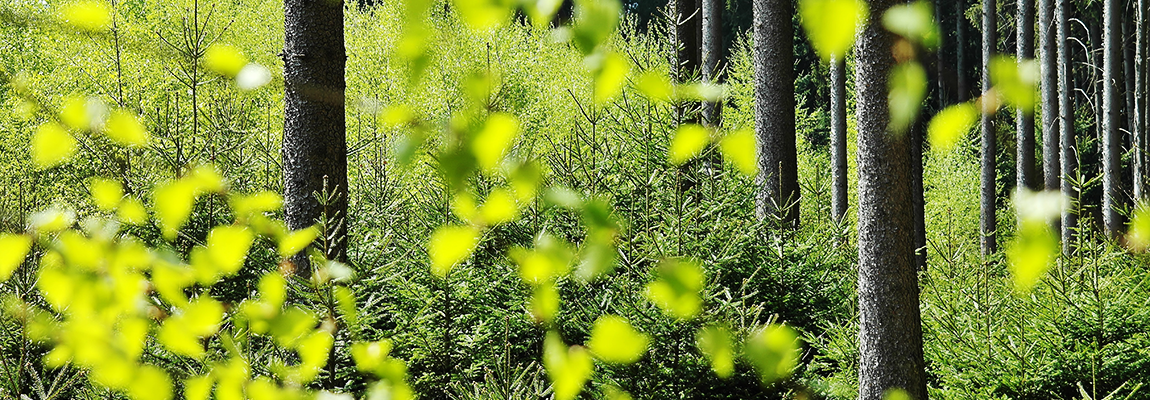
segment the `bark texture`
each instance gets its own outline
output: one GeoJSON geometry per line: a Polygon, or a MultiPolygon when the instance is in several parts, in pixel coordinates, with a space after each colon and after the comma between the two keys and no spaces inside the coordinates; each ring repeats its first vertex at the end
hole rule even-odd
{"type": "Polygon", "coordinates": [[[958,67],[956,84],[957,88],[956,102],[961,102],[967,100],[970,95],[970,87],[966,65],[966,31],[967,21],[965,16],[966,4],[966,0],[957,0],[956,5],[955,31],[956,33],[956,63],[958,67]]]}
{"type": "MultiPolygon", "coordinates": [[[[1078,161],[1076,152],[1077,142],[1074,126],[1074,80],[1071,75],[1071,61],[1068,35],[1070,27],[1068,17],[1069,0],[1057,0],[1056,17],[1057,53],[1060,145],[1061,149],[1060,162],[1062,176],[1061,193],[1073,203],[1080,201],[1080,194],[1077,187],[1071,183],[1078,173],[1078,161]]],[[[1068,254],[1072,252],[1077,226],[1078,216],[1074,207],[1069,207],[1062,212],[1061,233],[1064,254],[1068,254]]]]}
{"type": "Polygon", "coordinates": [[[1135,177],[1136,198],[1140,201],[1146,199],[1145,177],[1147,164],[1146,147],[1148,137],[1146,119],[1146,89],[1147,72],[1146,68],[1147,44],[1147,0],[1136,0],[1134,16],[1136,22],[1135,27],[1134,94],[1134,106],[1133,115],[1134,123],[1133,134],[1136,139],[1135,157],[1138,168],[1135,177]]]}
{"type": "MultiPolygon", "coordinates": [[[[997,151],[996,142],[996,128],[994,124],[994,111],[983,108],[981,123],[981,157],[980,214],[981,250],[984,255],[994,254],[997,250],[996,229],[996,169],[995,156],[997,151]]],[[[982,90],[984,94],[990,90],[989,65],[995,52],[997,19],[996,0],[983,0],[982,21],[982,90]]]]}
{"type": "Polygon", "coordinates": [[[926,399],[925,365],[923,360],[921,320],[917,271],[914,264],[911,188],[910,137],[888,131],[889,115],[887,100],[887,80],[894,61],[891,54],[895,36],[881,27],[881,16],[896,0],[870,0],[871,12],[856,44],[856,64],[858,136],[859,202],[859,279],[858,283],[860,322],[859,400],[880,400],[887,389],[898,388],[906,390],[913,399],[926,399]]]}
{"type": "Polygon", "coordinates": [[[753,57],[755,77],[755,128],[759,143],[758,160],[760,172],[757,177],[758,191],[756,208],[759,218],[778,219],[784,226],[797,227],[799,220],[799,188],[797,182],[797,163],[795,137],[795,108],[794,104],[792,0],[754,0],[753,19],[754,42],[753,57]]]}
{"type": "MultiPolygon", "coordinates": [[[[326,233],[335,239],[326,245],[328,258],[346,261],[347,233],[346,225],[347,195],[347,159],[344,100],[346,55],[344,46],[343,5],[341,1],[285,0],[285,32],[284,53],[285,115],[283,145],[284,195],[285,221],[290,230],[302,229],[316,224],[325,210],[329,219],[337,221],[326,233]],[[323,192],[326,179],[328,193],[336,193],[336,200],[323,209],[315,194],[323,192]]],[[[302,253],[293,260],[301,274],[309,271],[306,256],[302,253]]]]}
{"type": "Polygon", "coordinates": [[[849,205],[848,192],[847,136],[846,103],[846,68],[844,56],[835,56],[831,62],[830,76],[831,118],[831,139],[830,137],[832,180],[832,216],[835,221],[842,221],[846,214],[849,205]]]}
{"type": "Polygon", "coordinates": [[[1120,21],[1119,16],[1120,8],[1118,0],[1103,0],[1103,69],[1102,116],[1103,196],[1102,209],[1105,234],[1114,238],[1121,232],[1123,223],[1120,211],[1122,204],[1122,170],[1121,166],[1122,142],[1120,131],[1118,86],[1121,82],[1119,73],[1121,52],[1120,21]]]}
{"type": "MultiPolygon", "coordinates": [[[[724,9],[724,0],[702,0],[703,4],[702,11],[702,25],[703,29],[702,46],[702,77],[704,82],[717,84],[721,82],[722,60],[723,53],[722,16],[724,9]]],[[[707,126],[718,127],[721,122],[721,102],[707,102],[703,104],[703,121],[707,126]]]]}
{"type": "MultiPolygon", "coordinates": [[[[1017,187],[1037,190],[1041,187],[1035,164],[1036,145],[1035,140],[1035,120],[1033,110],[1020,110],[1015,110],[1016,124],[1016,167],[1017,187]]],[[[1017,56],[1020,61],[1034,58],[1034,35],[1035,13],[1034,0],[1018,0],[1016,47],[1017,56]]]]}
{"type": "Polygon", "coordinates": [[[1058,190],[1060,186],[1060,166],[1058,89],[1057,41],[1055,17],[1055,0],[1039,0],[1038,11],[1038,20],[1040,44],[1039,49],[1039,60],[1041,67],[1040,85],[1041,95],[1042,155],[1043,182],[1045,190],[1058,190]]]}

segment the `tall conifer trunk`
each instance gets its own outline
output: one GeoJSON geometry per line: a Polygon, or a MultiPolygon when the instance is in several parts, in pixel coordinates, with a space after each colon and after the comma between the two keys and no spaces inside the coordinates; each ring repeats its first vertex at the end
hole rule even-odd
{"type": "Polygon", "coordinates": [[[760,172],[757,178],[758,191],[756,208],[759,218],[778,219],[784,226],[795,227],[799,222],[799,188],[797,182],[797,162],[795,138],[795,119],[793,65],[793,31],[792,22],[793,8],[791,0],[754,0],[753,19],[754,48],[753,52],[755,92],[755,129],[759,144],[758,152],[760,172]]]}
{"type": "Polygon", "coordinates": [[[1058,190],[1060,186],[1060,176],[1061,168],[1060,163],[1059,134],[1058,79],[1056,18],[1055,5],[1056,0],[1039,0],[1038,11],[1038,20],[1040,43],[1039,49],[1041,70],[1040,84],[1041,96],[1042,151],[1043,181],[1045,190],[1058,190]]]}
{"type": "MultiPolygon", "coordinates": [[[[1068,17],[1070,0],[1057,0],[1056,19],[1058,84],[1060,155],[1060,164],[1062,176],[1061,193],[1072,202],[1080,201],[1081,197],[1078,189],[1071,182],[1078,174],[1077,143],[1074,121],[1074,89],[1075,81],[1072,75],[1069,35],[1070,25],[1068,17]]],[[[1067,207],[1062,214],[1061,233],[1064,254],[1071,254],[1077,226],[1078,216],[1072,207],[1067,207]]]]}
{"type": "MultiPolygon", "coordinates": [[[[996,128],[994,124],[995,111],[984,105],[981,121],[981,144],[980,215],[981,249],[983,255],[989,255],[997,252],[996,227],[996,165],[995,158],[997,150],[996,135],[996,128]]],[[[982,80],[982,90],[984,94],[990,90],[991,86],[989,71],[990,62],[994,54],[997,40],[997,0],[983,0],[982,21],[982,62],[981,66],[982,80]]]]}
{"type": "MultiPolygon", "coordinates": [[[[720,75],[722,68],[722,59],[724,51],[722,29],[722,15],[724,8],[724,0],[702,0],[703,4],[702,11],[702,26],[703,30],[702,47],[702,77],[704,82],[717,84],[721,82],[720,75]]],[[[716,127],[720,125],[722,102],[707,102],[703,104],[703,119],[705,124],[712,127],[716,127]]]]}
{"type": "Polygon", "coordinates": [[[1119,16],[1120,8],[1118,0],[1103,0],[1103,51],[1102,116],[1103,196],[1103,215],[1104,229],[1108,236],[1115,237],[1121,232],[1123,222],[1119,209],[1123,206],[1122,196],[1122,170],[1121,165],[1122,143],[1120,131],[1118,85],[1120,84],[1119,65],[1121,54],[1120,20],[1119,16]]]}
{"type": "MultiPolygon", "coordinates": [[[[1016,123],[1016,167],[1017,187],[1035,190],[1040,189],[1041,185],[1036,171],[1035,160],[1036,145],[1035,140],[1035,120],[1033,110],[1024,110],[1020,109],[1015,111],[1016,123]]],[[[1034,0],[1018,0],[1016,47],[1019,62],[1034,58],[1034,31],[1035,15],[1034,0]]]]}
{"type": "Polygon", "coordinates": [[[888,77],[894,62],[891,52],[896,37],[881,26],[881,16],[896,0],[870,0],[870,13],[855,48],[857,92],[859,196],[859,279],[858,283],[860,332],[859,400],[880,400],[888,389],[901,388],[917,400],[925,400],[927,396],[917,273],[914,261],[910,153],[910,136],[889,131],[889,112],[887,100],[888,77]]]}
{"type": "Polygon", "coordinates": [[[848,178],[847,149],[846,142],[847,138],[846,103],[846,64],[844,55],[837,55],[832,58],[830,72],[831,122],[831,141],[832,195],[832,216],[835,221],[841,222],[845,216],[848,208],[848,178]]]}
{"type": "MultiPolygon", "coordinates": [[[[329,258],[346,262],[347,233],[346,215],[348,194],[344,96],[346,55],[344,50],[343,1],[285,0],[284,85],[285,118],[283,144],[284,198],[285,220],[289,229],[297,230],[316,224],[324,213],[336,224],[327,226],[328,233],[334,240],[324,246],[329,258]],[[326,183],[326,191],[335,195],[334,200],[324,208],[317,199],[315,194],[324,192],[326,183]]],[[[302,251],[293,261],[301,273],[309,273],[306,255],[302,251]]]]}

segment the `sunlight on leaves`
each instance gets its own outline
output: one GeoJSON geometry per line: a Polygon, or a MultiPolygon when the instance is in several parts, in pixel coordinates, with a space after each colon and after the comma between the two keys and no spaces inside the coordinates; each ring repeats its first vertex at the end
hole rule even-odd
{"type": "Polygon", "coordinates": [[[572,400],[577,397],[590,377],[593,371],[593,362],[586,349],[580,346],[568,347],[555,331],[549,331],[544,342],[544,353],[543,358],[544,366],[551,381],[556,400],[572,400]]]}
{"type": "Polygon", "coordinates": [[[469,258],[476,248],[479,242],[479,231],[473,227],[463,226],[444,226],[438,228],[431,236],[428,243],[428,251],[431,261],[431,273],[440,278],[445,278],[453,267],[469,258]]]}
{"type": "Polygon", "coordinates": [[[202,61],[205,68],[210,71],[229,78],[235,78],[240,72],[248,63],[248,61],[239,48],[230,45],[217,43],[212,45],[204,52],[202,61]]]}
{"type": "Polygon", "coordinates": [[[12,274],[23,262],[31,248],[32,244],[32,238],[27,236],[22,235],[0,234],[0,282],[8,280],[12,274]]]}
{"type": "Polygon", "coordinates": [[[616,97],[621,91],[626,82],[631,67],[628,61],[618,53],[611,52],[604,54],[598,54],[588,57],[586,63],[590,65],[595,82],[594,89],[595,102],[600,105],[604,104],[616,97]]]}
{"type": "Polygon", "coordinates": [[[745,345],[745,352],[759,374],[763,382],[768,384],[786,378],[791,374],[798,364],[800,352],[798,337],[797,333],[789,326],[773,324],[762,329],[749,339],[745,345]]]}
{"type": "Polygon", "coordinates": [[[656,71],[648,71],[641,74],[637,79],[635,84],[638,90],[648,98],[654,101],[661,102],[669,102],[674,96],[675,91],[672,83],[666,75],[656,71]]]}
{"type": "Polygon", "coordinates": [[[865,2],[857,0],[801,0],[798,5],[798,10],[801,22],[806,31],[813,45],[825,63],[829,62],[832,56],[842,57],[854,44],[857,28],[864,22],[868,12],[868,8],[865,2]]]}
{"type": "Polygon", "coordinates": [[[598,318],[592,326],[591,335],[586,345],[596,357],[603,361],[619,364],[630,364],[640,359],[646,352],[650,340],[648,336],[634,329],[625,318],[613,315],[606,315],[598,318]]]}
{"type": "Polygon", "coordinates": [[[562,0],[525,0],[523,5],[527,13],[530,17],[533,25],[537,28],[546,28],[552,21],[563,2],[562,0]]]}
{"type": "Polygon", "coordinates": [[[112,111],[105,125],[105,134],[114,141],[119,144],[126,146],[141,146],[146,145],[149,139],[148,133],[142,123],[131,113],[121,109],[112,111]]]}
{"type": "Polygon", "coordinates": [[[1017,213],[1019,226],[1015,237],[1006,250],[1008,266],[1012,276],[1016,293],[1021,294],[1029,293],[1056,260],[1059,252],[1059,239],[1050,222],[1056,220],[1069,203],[1059,191],[1035,192],[1023,189],[1015,192],[1013,196],[1013,204],[1017,213]]]}
{"type": "Polygon", "coordinates": [[[885,391],[883,395],[883,400],[912,400],[912,398],[905,390],[897,388],[893,388],[885,391]]]}
{"type": "MultiPolygon", "coordinates": [[[[1133,215],[1129,224],[1129,229],[1125,237],[1126,245],[1134,251],[1143,252],[1150,248],[1150,208],[1145,204],[1140,204],[1135,210],[1133,215]]],[[[0,264],[0,268],[2,268],[3,264],[0,264]]]]}
{"type": "Polygon", "coordinates": [[[185,389],[184,394],[186,400],[209,400],[213,383],[214,383],[210,375],[200,375],[185,380],[184,385],[185,389]]]}
{"type": "Polygon", "coordinates": [[[709,361],[712,369],[720,378],[728,378],[734,373],[734,345],[729,330],[720,326],[709,326],[698,331],[696,335],[696,343],[699,349],[706,357],[709,361]]]}
{"type": "Polygon", "coordinates": [[[319,229],[314,226],[292,232],[280,240],[278,247],[278,253],[281,258],[290,258],[302,251],[308,246],[312,244],[320,234],[319,229]]]}
{"type": "Polygon", "coordinates": [[[493,225],[503,224],[511,221],[518,217],[519,211],[515,198],[507,189],[501,188],[495,188],[488,196],[482,207],[479,210],[479,215],[486,224],[493,225]]]}
{"type": "Polygon", "coordinates": [[[725,159],[730,163],[735,165],[742,174],[749,176],[754,176],[758,174],[757,153],[757,141],[753,130],[749,129],[742,129],[730,133],[720,140],[720,150],[725,159]]]}
{"type": "Polygon", "coordinates": [[[992,61],[990,67],[991,82],[996,90],[1007,104],[1028,114],[1033,114],[1038,96],[1039,65],[1035,59],[1018,60],[1012,57],[1004,56],[997,56],[992,61]]]}
{"type": "Polygon", "coordinates": [[[504,113],[494,113],[489,116],[483,129],[477,134],[472,142],[471,148],[481,168],[488,173],[492,173],[496,171],[499,164],[507,152],[513,140],[519,132],[519,122],[514,116],[504,113]]]}
{"type": "Polygon", "coordinates": [[[108,29],[111,24],[111,15],[107,5],[99,1],[77,1],[62,7],[61,12],[62,19],[68,24],[79,30],[91,32],[100,32],[108,29]]]}
{"type": "Polygon", "coordinates": [[[705,274],[702,268],[694,261],[666,260],[660,264],[657,272],[658,279],[648,284],[644,293],[646,298],[665,312],[679,319],[690,319],[697,315],[702,307],[702,301],[700,293],[704,286],[705,274]]]}
{"type": "Polygon", "coordinates": [[[117,182],[108,179],[96,178],[91,180],[89,190],[93,200],[98,208],[102,211],[110,211],[116,208],[119,204],[124,194],[121,185],[117,182]]]}
{"type": "Polygon", "coordinates": [[[932,149],[942,152],[953,150],[958,143],[974,128],[978,121],[980,114],[978,108],[973,104],[968,102],[949,106],[936,114],[929,123],[927,134],[932,149]]]}
{"type": "Polygon", "coordinates": [[[187,221],[193,208],[197,194],[196,186],[186,181],[180,180],[163,184],[157,187],[154,192],[154,204],[156,215],[164,237],[168,240],[174,240],[178,232],[187,221]]]}
{"type": "Polygon", "coordinates": [[[900,64],[893,68],[890,74],[888,99],[890,119],[890,129],[895,132],[902,133],[906,131],[918,116],[927,92],[927,75],[922,66],[916,62],[909,62],[900,64]]]}
{"type": "Polygon", "coordinates": [[[248,227],[234,226],[220,226],[212,229],[207,238],[207,247],[209,256],[218,269],[226,275],[236,274],[242,267],[247,254],[254,240],[254,235],[248,227]]]}
{"type": "Polygon", "coordinates": [[[939,27],[935,22],[933,14],[933,5],[924,0],[919,0],[909,4],[894,5],[887,10],[883,16],[883,26],[888,30],[920,45],[928,49],[934,49],[939,46],[941,37],[939,27]]]}
{"type": "Polygon", "coordinates": [[[203,345],[200,341],[201,337],[214,334],[222,322],[224,311],[223,305],[214,299],[202,297],[194,300],[176,314],[166,320],[161,327],[157,339],[171,352],[193,358],[202,358],[205,354],[203,345]]]}
{"type": "Polygon", "coordinates": [[[77,141],[60,124],[53,122],[47,122],[38,127],[32,139],[32,160],[37,169],[45,169],[59,165],[71,157],[75,152],[77,141]]]}
{"type": "Polygon", "coordinates": [[[72,226],[75,222],[76,218],[75,212],[54,207],[34,213],[29,218],[29,224],[34,230],[44,232],[58,232],[72,226]]]}
{"type": "Polygon", "coordinates": [[[679,165],[701,154],[704,149],[709,142],[710,138],[710,133],[708,129],[698,124],[684,124],[677,129],[671,141],[669,149],[669,160],[672,164],[679,165]]]}
{"type": "Polygon", "coordinates": [[[620,22],[622,6],[619,0],[581,0],[574,3],[575,24],[571,29],[572,39],[578,49],[585,55],[593,53],[598,46],[614,33],[620,22]]]}
{"type": "Polygon", "coordinates": [[[611,385],[605,387],[603,391],[605,400],[632,400],[633,398],[630,394],[619,388],[615,386],[611,385]]]}
{"type": "Polygon", "coordinates": [[[559,311],[561,299],[553,282],[537,286],[534,290],[530,302],[530,312],[536,321],[548,323],[552,321],[559,311]]]}
{"type": "Polygon", "coordinates": [[[117,210],[117,217],[121,222],[133,225],[142,225],[147,222],[148,215],[144,205],[139,199],[128,197],[122,200],[117,210]]]}
{"type": "Polygon", "coordinates": [[[244,91],[254,90],[267,84],[271,81],[272,77],[270,70],[262,65],[254,63],[249,63],[242,68],[236,75],[235,80],[238,88],[244,91]]]}
{"type": "Polygon", "coordinates": [[[510,16],[512,11],[513,2],[506,0],[457,0],[452,3],[462,18],[472,30],[479,31],[486,31],[503,25],[510,16]]]}

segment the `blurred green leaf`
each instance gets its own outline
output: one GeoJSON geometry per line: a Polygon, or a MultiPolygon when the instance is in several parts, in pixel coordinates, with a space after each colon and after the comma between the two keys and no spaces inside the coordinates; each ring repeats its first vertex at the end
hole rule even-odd
{"type": "Polygon", "coordinates": [[[829,62],[832,56],[842,57],[854,44],[857,29],[865,20],[869,11],[866,3],[858,0],[799,0],[798,9],[801,22],[818,54],[822,57],[824,63],[829,62]]]}
{"type": "Polygon", "coordinates": [[[936,49],[940,43],[941,35],[938,26],[935,22],[933,14],[933,5],[924,0],[919,0],[912,3],[895,5],[889,8],[883,16],[883,25],[886,29],[922,46],[928,49],[936,49]]]}
{"type": "Polygon", "coordinates": [[[111,24],[111,14],[106,4],[99,1],[85,0],[72,2],[63,6],[60,10],[62,20],[66,23],[79,30],[91,32],[99,32],[107,30],[111,24]]]}
{"type": "Polygon", "coordinates": [[[597,47],[613,34],[619,24],[622,6],[619,0],[575,0],[574,10],[575,14],[575,23],[571,30],[573,40],[577,48],[585,55],[593,53],[597,47]]]}
{"type": "Polygon", "coordinates": [[[677,129],[671,142],[669,150],[669,159],[672,164],[679,165],[701,154],[704,149],[710,140],[710,132],[707,128],[697,124],[684,124],[677,129]]]}
{"type": "Polygon", "coordinates": [[[595,82],[594,93],[596,104],[603,105],[617,96],[621,91],[627,80],[631,67],[628,61],[618,53],[608,52],[604,54],[595,54],[587,58],[590,65],[595,82]]]}
{"type": "Polygon", "coordinates": [[[290,258],[302,251],[314,242],[320,236],[320,230],[315,226],[292,232],[283,238],[278,245],[278,254],[283,258],[290,258]]]}
{"type": "Polygon", "coordinates": [[[168,240],[174,240],[178,232],[187,221],[191,214],[198,192],[194,185],[184,179],[159,185],[154,192],[154,208],[164,237],[168,240]]]}
{"type": "Polygon", "coordinates": [[[890,118],[890,130],[899,133],[905,133],[918,116],[927,91],[927,75],[922,66],[916,62],[908,62],[900,64],[891,70],[889,81],[889,90],[888,99],[890,118]]]}
{"type": "Polygon", "coordinates": [[[544,366],[551,381],[556,400],[574,400],[580,393],[593,372],[593,363],[591,357],[583,347],[577,346],[568,347],[556,332],[549,330],[544,342],[544,366]]]}
{"type": "Polygon", "coordinates": [[[658,269],[658,279],[648,284],[645,293],[646,298],[658,306],[665,312],[679,319],[690,319],[697,315],[702,307],[701,291],[704,286],[705,275],[703,270],[695,261],[663,260],[658,269]]]}
{"type": "Polygon", "coordinates": [[[1039,66],[1035,59],[1018,60],[1012,57],[1004,56],[996,56],[992,61],[990,67],[991,82],[996,90],[1007,104],[1028,114],[1033,114],[1038,96],[1039,66]]]}
{"type": "Polygon", "coordinates": [[[60,124],[53,122],[47,122],[38,127],[32,139],[32,160],[37,169],[45,169],[56,166],[64,162],[74,155],[77,142],[60,124]]]}
{"type": "Polygon", "coordinates": [[[763,382],[767,384],[786,378],[791,374],[798,364],[800,351],[797,333],[788,326],[773,324],[762,329],[749,339],[744,347],[747,356],[758,371],[763,382]]]}
{"type": "Polygon", "coordinates": [[[648,344],[650,340],[648,336],[634,329],[625,318],[612,315],[606,315],[598,318],[592,326],[591,335],[586,345],[598,359],[611,363],[622,364],[631,364],[640,359],[646,353],[648,344]]]}
{"type": "Polygon", "coordinates": [[[146,129],[133,113],[120,109],[112,111],[105,125],[105,134],[115,142],[121,145],[133,147],[147,145],[149,138],[146,129]]]}
{"type": "Polygon", "coordinates": [[[727,161],[733,164],[745,175],[750,176],[754,176],[758,174],[757,154],[758,144],[753,130],[749,129],[742,129],[730,133],[720,140],[720,150],[727,161]]]}
{"type": "Polygon", "coordinates": [[[478,245],[480,233],[476,228],[467,226],[444,226],[438,228],[431,236],[428,243],[428,250],[431,260],[431,273],[440,278],[445,278],[453,267],[469,258],[478,245]]]}
{"type": "Polygon", "coordinates": [[[949,106],[936,114],[931,120],[928,127],[928,139],[931,144],[931,148],[937,151],[949,151],[972,130],[978,121],[980,114],[978,109],[974,104],[967,102],[949,106]]]}
{"type": "Polygon", "coordinates": [[[236,77],[248,62],[247,58],[243,54],[238,48],[230,45],[217,43],[212,45],[204,52],[203,59],[203,66],[208,70],[214,73],[230,78],[236,77]]]}
{"type": "Polygon", "coordinates": [[[495,113],[490,115],[483,129],[477,134],[472,142],[472,151],[480,167],[485,171],[490,173],[496,171],[499,165],[519,131],[519,122],[514,116],[504,113],[495,113]]]}
{"type": "Polygon", "coordinates": [[[700,350],[710,362],[712,370],[721,378],[728,378],[734,373],[734,345],[729,330],[720,326],[709,326],[699,330],[696,335],[696,344],[700,350]]]}
{"type": "Polygon", "coordinates": [[[514,2],[509,0],[456,0],[452,2],[463,19],[472,30],[483,31],[496,28],[506,23],[512,13],[514,2]]]}
{"type": "Polygon", "coordinates": [[[1018,293],[1029,293],[1054,262],[1059,252],[1059,239],[1046,221],[1030,219],[1019,220],[1019,227],[1013,240],[1006,251],[1009,269],[1012,275],[1015,289],[1018,293]]]}
{"type": "Polygon", "coordinates": [[[212,229],[207,238],[207,248],[211,259],[218,269],[226,275],[236,274],[243,266],[246,256],[254,241],[254,234],[245,226],[232,226],[220,226],[212,229]]]}
{"type": "Polygon", "coordinates": [[[22,235],[0,234],[0,282],[8,280],[12,274],[23,262],[31,248],[32,244],[32,238],[27,236],[22,235]]]}

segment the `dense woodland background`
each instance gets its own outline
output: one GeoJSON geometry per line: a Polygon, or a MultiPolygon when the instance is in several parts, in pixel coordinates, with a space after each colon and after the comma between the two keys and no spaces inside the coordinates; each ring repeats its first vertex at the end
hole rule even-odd
{"type": "MultiPolygon", "coordinates": [[[[862,35],[842,65],[825,62],[810,41],[796,1],[723,0],[717,41],[693,10],[715,2],[624,0],[619,27],[590,51],[558,37],[555,28],[579,21],[578,4],[561,6],[554,21],[537,25],[522,12],[489,29],[474,30],[450,2],[430,1],[421,23],[406,17],[411,5],[394,0],[362,0],[341,6],[346,68],[343,95],[347,186],[300,190],[314,213],[294,222],[283,210],[269,213],[293,230],[321,223],[315,259],[276,252],[279,239],[257,238],[237,273],[184,288],[186,296],[219,299],[229,318],[196,341],[207,354],[194,358],[168,349],[153,327],[137,359],[170,375],[177,399],[197,376],[213,376],[221,395],[227,359],[244,359],[248,375],[287,388],[364,396],[381,382],[405,380],[420,399],[551,399],[556,377],[543,360],[551,331],[573,346],[589,342],[596,319],[618,314],[650,339],[638,362],[598,362],[579,398],[645,399],[866,398],[869,375],[860,370],[860,304],[880,288],[860,291],[860,268],[887,271],[866,251],[889,251],[859,240],[870,228],[918,222],[892,249],[920,249],[904,256],[918,304],[890,304],[921,317],[921,366],[906,386],[914,398],[1047,399],[1150,398],[1150,278],[1138,239],[1125,233],[1146,190],[1147,12],[1145,1],[925,1],[937,21],[938,49],[885,34],[862,35]],[[315,380],[292,381],[280,367],[306,357],[271,339],[248,335],[239,310],[268,295],[261,278],[282,273],[287,278],[287,302],[315,314],[311,328],[330,331],[335,341],[315,380]],[[1043,59],[1040,84],[1031,78],[1035,115],[1004,107],[965,127],[950,149],[926,139],[932,116],[956,104],[973,104],[991,84],[986,53],[1043,59]],[[886,101],[887,84],[858,85],[873,63],[860,68],[859,53],[883,56],[889,69],[901,53],[873,42],[904,45],[927,73],[919,118],[902,133],[858,116],[863,95],[886,101]],[[760,156],[785,147],[765,146],[765,125],[776,126],[794,112],[792,155],[794,198],[772,162],[758,161],[758,175],[747,175],[714,143],[685,163],[667,157],[682,123],[707,124],[716,138],[742,131],[756,132],[760,156]],[[537,167],[539,195],[519,200],[513,220],[484,227],[472,254],[445,274],[435,273],[428,243],[440,227],[476,225],[460,195],[487,199],[537,167]],[[867,168],[909,167],[890,176],[919,177],[885,220],[860,205],[859,159],[874,138],[859,133],[866,123],[912,148],[867,168]],[[540,286],[525,281],[514,249],[548,248],[549,238],[605,273],[590,280],[565,270],[552,280],[559,305],[553,319],[539,317],[540,286]],[[646,295],[649,282],[666,281],[666,260],[695,260],[705,273],[698,314],[679,318],[646,295]],[[455,152],[499,112],[515,116],[519,133],[498,174],[455,152]],[[762,371],[752,341],[767,326],[791,326],[799,335],[799,362],[780,379],[762,371]],[[1026,237],[1015,187],[1062,191],[1068,203],[1057,222],[1026,237]],[[389,356],[406,364],[402,378],[357,368],[352,344],[385,339],[394,344],[389,356]],[[1012,265],[1047,253],[1027,253],[1026,240],[1044,240],[1053,234],[1052,264],[1033,287],[1020,291],[1012,265]],[[618,54],[630,68],[620,92],[605,100],[597,98],[595,54],[618,54]],[[652,76],[667,86],[702,81],[725,84],[725,95],[670,101],[659,98],[652,76]],[[733,372],[724,375],[702,333],[712,326],[729,333],[733,372]],[[1065,31],[1066,70],[1058,69],[1043,39],[1065,31]],[[423,52],[413,57],[404,32],[425,28],[423,52]],[[764,25],[762,37],[751,22],[764,14],[792,23],[764,25]],[[324,258],[347,264],[331,282],[310,274],[333,274],[324,258]],[[789,100],[760,91],[770,79],[774,87],[790,88],[789,100]],[[355,296],[350,314],[335,295],[338,287],[355,296]],[[794,67],[788,71],[755,72],[762,63],[794,67]],[[764,53],[759,38],[791,54],[764,53]],[[838,145],[845,152],[842,165],[831,156],[838,145]],[[758,120],[761,111],[784,117],[758,120]]],[[[289,215],[294,201],[285,191],[285,159],[301,142],[284,131],[299,116],[285,115],[286,58],[284,2],[258,0],[100,1],[112,17],[103,30],[84,30],[60,21],[57,2],[8,0],[0,9],[0,232],[38,232],[42,210],[74,210],[68,227],[97,238],[87,216],[111,216],[93,197],[92,177],[105,177],[151,208],[156,185],[196,176],[196,166],[214,165],[228,189],[202,194],[178,236],[168,236],[161,220],[117,226],[116,237],[132,237],[177,264],[190,263],[213,229],[240,219],[232,195],[266,191],[284,195],[289,215]],[[76,133],[76,154],[62,164],[43,167],[30,156],[36,130],[73,104],[94,103],[136,114],[151,138],[145,146],[123,146],[93,131],[76,133]],[[250,89],[204,64],[209,47],[226,43],[271,72],[270,82],[250,89]]],[[[57,250],[59,240],[41,237],[0,289],[0,398],[147,398],[103,383],[79,360],[56,365],[46,356],[61,339],[29,329],[37,318],[66,318],[41,291],[38,260],[57,250]]],[[[150,287],[142,292],[156,325],[181,309],[150,287]]],[[[861,339],[917,349],[914,338],[865,336],[861,339]]],[[[871,1],[872,12],[902,2],[871,1]]]]}

